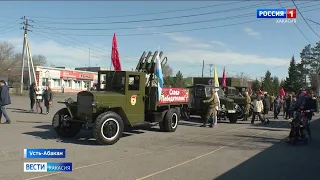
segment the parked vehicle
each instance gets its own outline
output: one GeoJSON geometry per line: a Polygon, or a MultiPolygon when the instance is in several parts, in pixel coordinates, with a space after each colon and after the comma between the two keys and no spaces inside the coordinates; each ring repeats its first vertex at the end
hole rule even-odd
{"type": "MultiPolygon", "coordinates": [[[[229,87],[227,86],[222,88],[226,89],[225,90],[226,97],[231,99],[234,100],[235,103],[239,105],[237,110],[238,114],[238,119],[243,119],[245,110],[245,97],[243,96],[243,92],[238,89],[235,87],[229,87]]],[[[253,107],[252,105],[251,108],[249,112],[249,116],[247,117],[252,117],[253,107]]],[[[256,97],[257,96],[251,96],[251,101],[253,101],[256,97]]]]}
{"type": "MultiPolygon", "coordinates": [[[[154,69],[155,65],[154,61],[158,53],[157,51],[151,57],[152,51],[146,55],[145,51],[142,55],[135,71],[98,71],[98,82],[96,91],[83,91],[78,93],[76,101],[69,99],[64,102],[59,102],[66,104],[65,108],[61,109],[55,114],[52,123],[55,131],[61,138],[75,137],[83,127],[87,129],[92,125],[93,136],[99,144],[106,145],[111,145],[117,142],[122,135],[125,126],[134,127],[144,124],[154,123],[155,122],[159,123],[160,129],[167,132],[172,132],[176,131],[180,117],[180,109],[188,104],[188,92],[184,89],[176,89],[164,88],[162,92],[161,98],[158,102],[157,95],[157,87],[155,87],[154,69]],[[151,62],[147,61],[152,57],[151,62]]],[[[166,58],[162,60],[162,66],[164,66],[166,58]]],[[[162,57],[162,51],[159,56],[162,57]]]]}
{"type": "MultiPolygon", "coordinates": [[[[191,115],[196,115],[201,116],[202,120],[203,119],[206,113],[208,104],[204,104],[202,100],[208,99],[211,97],[211,93],[210,93],[213,86],[209,85],[198,84],[198,85],[191,86],[187,87],[189,90],[189,100],[188,107],[184,106],[182,110],[181,109],[183,118],[189,120],[191,115]]],[[[236,123],[238,118],[237,112],[238,106],[232,99],[226,97],[223,90],[220,88],[218,92],[218,93],[220,100],[220,109],[218,114],[218,118],[221,120],[229,119],[230,123],[236,123]]]]}

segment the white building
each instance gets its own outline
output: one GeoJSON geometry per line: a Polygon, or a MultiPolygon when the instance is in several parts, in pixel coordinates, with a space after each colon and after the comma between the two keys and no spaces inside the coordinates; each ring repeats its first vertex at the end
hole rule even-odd
{"type": "MultiPolygon", "coordinates": [[[[57,92],[61,92],[62,90],[63,85],[64,87],[64,91],[67,92],[79,92],[85,90],[87,90],[93,87],[94,83],[97,83],[98,76],[98,72],[83,71],[65,68],[54,68],[50,67],[36,66],[35,69],[36,78],[38,86],[44,86],[49,85],[52,90],[53,91],[57,92]]],[[[28,74],[27,76],[24,77],[28,77],[28,74]]]]}

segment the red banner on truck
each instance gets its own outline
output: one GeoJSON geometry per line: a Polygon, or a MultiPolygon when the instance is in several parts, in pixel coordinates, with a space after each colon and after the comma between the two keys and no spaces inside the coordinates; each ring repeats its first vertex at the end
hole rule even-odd
{"type": "Polygon", "coordinates": [[[189,99],[189,89],[177,88],[163,88],[162,91],[161,97],[159,101],[158,102],[159,104],[163,104],[180,103],[187,103],[189,99]]]}

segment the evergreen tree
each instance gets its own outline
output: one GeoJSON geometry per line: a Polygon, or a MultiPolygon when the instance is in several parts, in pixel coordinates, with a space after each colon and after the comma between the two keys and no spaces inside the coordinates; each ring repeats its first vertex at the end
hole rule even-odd
{"type": "Polygon", "coordinates": [[[293,55],[292,58],[290,62],[290,65],[288,69],[288,76],[286,79],[284,83],[284,88],[286,91],[293,92],[298,92],[300,88],[304,86],[304,78],[299,70],[300,69],[301,71],[301,67],[303,67],[302,63],[297,66],[293,55]]]}
{"type": "Polygon", "coordinates": [[[273,86],[273,90],[269,93],[278,93],[280,90],[280,82],[278,77],[276,76],[275,75],[272,79],[273,83],[272,81],[273,86]]]}
{"type": "Polygon", "coordinates": [[[251,87],[253,92],[255,92],[259,89],[261,88],[261,84],[259,80],[257,78],[254,82],[253,80],[251,87]]]}
{"type": "Polygon", "coordinates": [[[266,73],[264,78],[262,82],[262,87],[263,91],[272,92],[274,88],[273,85],[273,80],[272,80],[270,71],[268,70],[266,73]]]}
{"type": "Polygon", "coordinates": [[[174,85],[173,83],[172,87],[179,88],[184,88],[185,86],[185,81],[181,72],[179,70],[174,78],[174,85]]]}

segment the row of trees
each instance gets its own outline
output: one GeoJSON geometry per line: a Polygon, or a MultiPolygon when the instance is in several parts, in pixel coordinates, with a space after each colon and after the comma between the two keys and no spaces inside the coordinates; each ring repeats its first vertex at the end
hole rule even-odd
{"type": "MultiPolygon", "coordinates": [[[[0,77],[8,77],[9,84],[10,83],[14,83],[19,81],[21,77],[22,56],[22,54],[15,51],[15,47],[11,44],[7,42],[3,41],[0,41],[0,77]]],[[[45,56],[41,55],[35,55],[31,58],[33,59],[34,66],[43,66],[48,65],[48,63],[45,56]]]]}
{"type": "Polygon", "coordinates": [[[252,89],[256,91],[256,90],[260,89],[265,91],[275,93],[277,94],[282,87],[288,92],[298,92],[302,88],[303,88],[315,91],[319,93],[319,88],[318,90],[320,78],[319,76],[320,74],[320,41],[314,46],[308,45],[303,48],[300,54],[301,61],[299,62],[296,61],[294,55],[290,61],[290,65],[288,69],[288,75],[285,80],[280,80],[275,76],[272,77],[269,71],[266,72],[265,77],[261,80],[256,79],[252,84],[252,89]]]}
{"type": "Polygon", "coordinates": [[[320,40],[319,42],[314,45],[316,46],[311,46],[310,44],[304,47],[304,48],[300,54],[301,61],[297,63],[293,56],[292,57],[288,71],[288,76],[285,81],[284,88],[288,91],[297,91],[302,87],[316,91],[319,91],[318,87],[319,85],[320,63],[320,40]]]}

